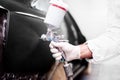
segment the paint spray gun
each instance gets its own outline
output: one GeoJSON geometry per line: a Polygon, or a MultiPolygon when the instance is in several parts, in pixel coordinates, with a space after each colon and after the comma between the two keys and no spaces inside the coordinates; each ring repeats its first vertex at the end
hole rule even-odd
{"type": "MultiPolygon", "coordinates": [[[[63,38],[65,37],[62,35],[58,35],[56,31],[56,29],[59,29],[61,24],[68,9],[68,5],[66,4],[61,0],[50,0],[50,5],[48,9],[48,11],[45,18],[44,22],[45,22],[48,28],[47,33],[42,35],[41,38],[42,39],[48,41],[63,42],[61,41],[65,42],[68,42],[68,40],[64,40],[63,38]]],[[[64,54],[64,53],[60,48],[59,50],[63,53],[62,58],[60,61],[61,62],[65,63],[64,64],[64,69],[66,73],[66,75],[68,79],[69,80],[74,80],[72,78],[73,74],[72,69],[70,65],[66,60],[64,54]]]]}

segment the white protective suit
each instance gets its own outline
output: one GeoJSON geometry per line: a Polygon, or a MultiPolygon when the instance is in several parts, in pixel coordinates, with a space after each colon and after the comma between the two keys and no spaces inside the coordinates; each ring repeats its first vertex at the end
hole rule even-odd
{"type": "MultiPolygon", "coordinates": [[[[93,57],[92,61],[95,62],[99,62],[103,61],[104,62],[108,60],[106,59],[110,60],[114,58],[119,58],[120,60],[120,0],[108,0],[109,4],[108,2],[109,9],[108,7],[108,22],[109,26],[108,24],[109,27],[105,33],[98,37],[94,39],[90,40],[87,41],[88,45],[88,46],[92,52],[93,53],[93,57]]],[[[116,61],[114,60],[114,62],[118,62],[116,61]]]]}

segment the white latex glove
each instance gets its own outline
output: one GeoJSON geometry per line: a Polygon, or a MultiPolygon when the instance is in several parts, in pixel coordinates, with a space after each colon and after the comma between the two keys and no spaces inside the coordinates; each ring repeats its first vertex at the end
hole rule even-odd
{"type": "Polygon", "coordinates": [[[67,42],[54,42],[52,41],[49,46],[50,48],[50,50],[53,54],[52,53],[53,57],[57,60],[59,60],[63,57],[61,56],[63,53],[64,52],[65,57],[67,61],[70,61],[76,59],[80,59],[80,46],[79,45],[75,46],[67,42]],[[60,50],[60,49],[63,51],[62,53],[60,50]]]}

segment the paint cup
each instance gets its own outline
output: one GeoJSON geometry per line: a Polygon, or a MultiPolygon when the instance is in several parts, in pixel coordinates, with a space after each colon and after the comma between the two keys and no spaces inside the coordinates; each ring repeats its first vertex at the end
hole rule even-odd
{"type": "Polygon", "coordinates": [[[68,5],[63,2],[64,1],[58,0],[52,0],[48,3],[50,3],[50,5],[48,9],[48,11],[45,18],[44,22],[47,24],[48,24],[48,28],[53,29],[59,28],[61,24],[68,9],[68,5]]]}

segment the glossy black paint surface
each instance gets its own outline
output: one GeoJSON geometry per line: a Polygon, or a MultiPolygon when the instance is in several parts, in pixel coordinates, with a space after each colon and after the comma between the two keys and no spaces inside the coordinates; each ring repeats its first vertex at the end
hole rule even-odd
{"type": "Polygon", "coordinates": [[[46,42],[40,39],[40,36],[44,33],[46,33],[47,28],[45,24],[44,25],[43,20],[35,17],[27,16],[16,13],[17,12],[22,12],[31,14],[43,17],[43,15],[39,12],[41,11],[34,10],[31,8],[29,9],[26,5],[12,1],[8,0],[10,1],[4,0],[0,0],[0,5],[1,5],[10,11],[9,27],[7,40],[3,56],[3,62],[4,66],[3,66],[5,71],[14,72],[18,71],[22,72],[22,71],[26,72],[30,71],[31,72],[35,72],[37,71],[42,73],[48,71],[50,67],[51,67],[54,62],[54,60],[51,55],[49,49],[49,42],[46,42]]]}

